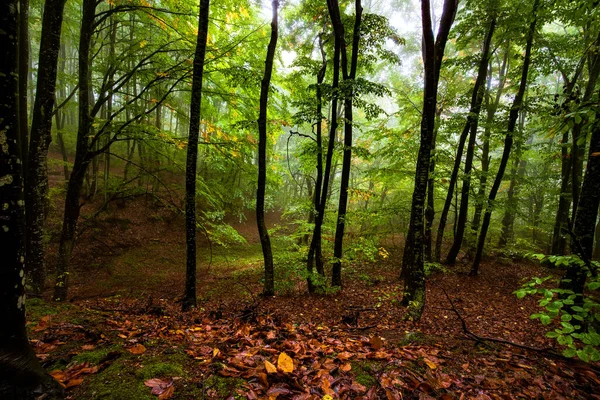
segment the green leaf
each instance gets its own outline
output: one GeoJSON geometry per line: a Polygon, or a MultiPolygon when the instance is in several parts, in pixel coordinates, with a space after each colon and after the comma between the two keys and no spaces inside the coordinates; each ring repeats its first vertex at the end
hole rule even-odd
{"type": "Polygon", "coordinates": [[[541,321],[543,325],[548,325],[551,321],[551,317],[545,314],[540,316],[540,321],[541,321]]]}
{"type": "Polygon", "coordinates": [[[571,321],[573,317],[572,316],[571,314],[566,313],[561,315],[561,320],[566,322],[571,321]]]}
{"type": "Polygon", "coordinates": [[[562,321],[561,324],[563,326],[565,334],[566,333],[570,333],[574,331],[576,329],[568,322],[562,321]]]}
{"type": "Polygon", "coordinates": [[[596,289],[600,288],[600,281],[593,281],[595,282],[591,282],[587,285],[589,290],[598,290],[596,289]]]}
{"type": "Polygon", "coordinates": [[[563,349],[562,355],[563,353],[563,356],[570,358],[574,357],[577,353],[576,349],[568,348],[564,350],[563,349]]]}
{"type": "Polygon", "coordinates": [[[546,337],[551,338],[556,338],[560,336],[561,335],[557,332],[553,331],[546,333],[546,337]]]}
{"type": "Polygon", "coordinates": [[[580,350],[576,352],[577,356],[583,361],[588,362],[590,362],[590,358],[589,354],[584,351],[585,350],[580,350]]]}

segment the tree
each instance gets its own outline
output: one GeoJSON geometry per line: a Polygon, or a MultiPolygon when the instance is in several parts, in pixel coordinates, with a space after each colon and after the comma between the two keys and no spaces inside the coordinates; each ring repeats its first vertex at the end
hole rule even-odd
{"type": "Polygon", "coordinates": [[[341,36],[342,48],[342,69],[346,92],[344,99],[344,145],[342,169],[341,173],[340,194],[336,229],[334,247],[334,262],[332,268],[332,286],[342,287],[341,274],[341,263],[346,213],[347,209],[350,172],[352,158],[353,100],[353,90],[352,86],[355,82],[358,59],[362,11],[361,0],[356,0],[355,5],[355,21],[353,35],[352,50],[349,70],[348,65],[347,54],[344,37],[344,27],[340,15],[339,5],[337,1],[330,2],[330,14],[336,37],[341,36]]]}
{"type": "Polygon", "coordinates": [[[437,248],[441,248],[441,241],[445,227],[448,212],[452,200],[453,192],[458,176],[458,172],[462,154],[462,149],[468,135],[469,138],[465,162],[460,204],[460,209],[457,222],[457,227],[453,244],[446,259],[446,264],[454,264],[461,247],[467,220],[468,208],[468,203],[470,192],[471,172],[475,148],[476,137],[480,111],[485,92],[485,88],[484,84],[486,80],[488,65],[491,54],[490,48],[492,39],[496,25],[496,17],[494,14],[490,19],[486,34],[483,43],[481,57],[479,63],[477,75],[473,90],[470,108],[465,125],[461,134],[456,158],[448,191],[437,234],[437,248]]]}
{"type": "Polygon", "coordinates": [[[52,139],[51,133],[54,108],[59,53],[61,45],[61,30],[65,0],[47,0],[44,5],[44,12],[40,45],[39,64],[36,87],[36,97],[33,109],[31,130],[28,146],[26,176],[25,182],[27,230],[26,261],[27,272],[30,276],[34,293],[39,295],[43,290],[46,277],[44,259],[44,223],[47,212],[48,180],[47,158],[49,145],[52,139]]]}
{"type": "Polygon", "coordinates": [[[271,34],[265,62],[265,70],[261,84],[260,101],[260,108],[258,122],[259,139],[258,144],[258,183],[256,199],[256,215],[259,234],[263,255],[265,276],[263,293],[266,297],[274,295],[274,270],[272,250],[269,236],[265,221],[266,161],[267,135],[267,117],[268,99],[274,59],[278,36],[278,8],[279,4],[278,0],[272,0],[272,9],[271,34]]]}
{"type": "Polygon", "coordinates": [[[499,168],[489,194],[486,206],[483,220],[477,243],[476,253],[470,274],[477,275],[483,252],[486,237],[493,209],[493,204],[504,175],[513,144],[513,138],[516,125],[523,104],[523,100],[527,84],[527,80],[531,58],[531,54],[538,18],[538,14],[539,0],[535,0],[532,9],[532,19],[529,26],[526,41],[526,47],[519,88],[510,109],[507,131],[505,137],[504,147],[499,168]]]}
{"type": "Polygon", "coordinates": [[[19,123],[18,48],[18,0],[8,0],[0,4],[0,39],[3,44],[0,51],[0,119],[3,125],[0,134],[0,196],[2,203],[0,210],[0,219],[2,227],[0,231],[0,249],[3,259],[0,269],[0,317],[2,321],[0,332],[0,396],[4,399],[35,399],[41,396],[48,398],[61,398],[62,390],[57,382],[43,370],[28,340],[25,325],[25,268],[24,263],[25,251],[24,234],[25,224],[23,186],[23,171],[21,155],[19,123]]]}
{"type": "Polygon", "coordinates": [[[423,36],[423,62],[425,70],[425,85],[423,93],[423,107],[420,131],[420,140],[410,218],[410,223],[404,251],[402,268],[405,280],[404,285],[404,296],[402,300],[403,305],[410,305],[409,314],[412,319],[419,320],[423,311],[425,303],[425,283],[423,246],[424,242],[424,217],[425,201],[429,176],[437,96],[437,91],[441,64],[448,36],[455,17],[458,5],[458,0],[445,0],[437,36],[434,40],[434,35],[431,17],[431,5],[429,0],[421,0],[421,12],[423,36]]]}
{"type": "Polygon", "coordinates": [[[198,33],[194,60],[190,109],[190,124],[186,168],[186,197],[185,201],[186,225],[186,276],[185,293],[182,307],[184,312],[196,306],[196,189],[196,177],[201,110],[202,92],[202,83],[208,32],[208,23],[210,0],[201,0],[198,23],[198,33]]]}

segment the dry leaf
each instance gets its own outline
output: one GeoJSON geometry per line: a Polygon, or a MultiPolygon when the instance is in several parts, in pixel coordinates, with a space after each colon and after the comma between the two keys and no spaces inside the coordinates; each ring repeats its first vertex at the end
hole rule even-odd
{"type": "Polygon", "coordinates": [[[372,336],[374,337],[371,337],[369,342],[371,346],[374,350],[380,350],[383,346],[383,341],[381,337],[377,336],[372,336]]]}
{"type": "Polygon", "coordinates": [[[345,363],[340,366],[340,370],[344,371],[342,372],[347,372],[351,370],[352,368],[350,363],[345,363]]]}
{"type": "Polygon", "coordinates": [[[273,364],[266,360],[264,362],[265,368],[268,374],[269,373],[277,373],[277,368],[273,364]]]}
{"type": "Polygon", "coordinates": [[[158,396],[158,400],[164,400],[168,399],[172,397],[174,393],[174,386],[169,386],[159,395],[158,396]]]}
{"type": "Polygon", "coordinates": [[[146,350],[145,346],[144,346],[141,344],[137,344],[127,349],[129,352],[135,355],[143,354],[146,350]]]}
{"type": "Polygon", "coordinates": [[[78,378],[76,379],[72,379],[67,382],[65,386],[67,389],[72,387],[79,386],[83,381],[83,379],[82,378],[78,378]]]}
{"type": "Polygon", "coordinates": [[[218,348],[214,348],[212,352],[214,358],[215,357],[218,355],[219,355],[220,351],[218,348]]]}
{"type": "Polygon", "coordinates": [[[293,372],[294,368],[293,361],[285,352],[281,352],[278,358],[277,365],[277,366],[281,371],[285,373],[289,373],[293,372]]]}
{"type": "Polygon", "coordinates": [[[424,358],[424,362],[428,365],[429,368],[433,370],[437,368],[437,365],[432,361],[427,358],[424,358]]]}

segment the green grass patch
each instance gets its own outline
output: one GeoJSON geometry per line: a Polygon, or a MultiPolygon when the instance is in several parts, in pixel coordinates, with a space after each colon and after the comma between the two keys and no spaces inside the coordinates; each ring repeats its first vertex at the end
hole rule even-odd
{"type": "Polygon", "coordinates": [[[234,391],[243,387],[245,382],[242,378],[225,377],[218,375],[211,375],[204,381],[204,388],[206,393],[217,398],[222,399],[232,396],[236,399],[244,399],[245,397],[239,395],[234,391]]]}

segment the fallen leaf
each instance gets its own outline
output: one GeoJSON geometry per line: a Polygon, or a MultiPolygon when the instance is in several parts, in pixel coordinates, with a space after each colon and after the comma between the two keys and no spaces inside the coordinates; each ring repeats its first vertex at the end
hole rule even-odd
{"type": "Polygon", "coordinates": [[[340,370],[344,371],[342,372],[347,372],[351,370],[352,368],[350,363],[345,363],[340,366],[340,370]]]}
{"type": "Polygon", "coordinates": [[[174,393],[174,386],[170,386],[163,391],[158,397],[159,400],[164,400],[168,399],[172,397],[174,393]]]}
{"type": "Polygon", "coordinates": [[[277,368],[273,364],[266,360],[264,362],[265,368],[268,374],[269,373],[277,373],[277,368]]]}
{"type": "Polygon", "coordinates": [[[281,371],[285,373],[289,373],[293,372],[294,368],[293,362],[292,358],[288,356],[285,352],[281,352],[278,358],[277,365],[277,366],[281,371]]]}
{"type": "Polygon", "coordinates": [[[135,345],[127,349],[129,352],[135,355],[143,354],[146,350],[146,349],[144,345],[138,343],[138,344],[135,345]]]}
{"type": "Polygon", "coordinates": [[[371,337],[369,342],[371,346],[374,350],[380,350],[383,346],[383,341],[381,337],[377,336],[372,336],[374,337],[371,337]]]}
{"type": "Polygon", "coordinates": [[[65,386],[66,389],[77,386],[82,385],[80,384],[84,381],[83,380],[82,378],[75,378],[77,379],[72,379],[67,382],[65,386]]]}
{"type": "Polygon", "coordinates": [[[437,368],[437,365],[432,361],[427,358],[424,358],[424,362],[426,363],[429,368],[433,370],[437,368]]]}

